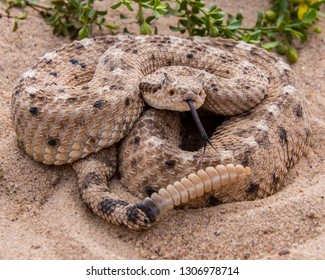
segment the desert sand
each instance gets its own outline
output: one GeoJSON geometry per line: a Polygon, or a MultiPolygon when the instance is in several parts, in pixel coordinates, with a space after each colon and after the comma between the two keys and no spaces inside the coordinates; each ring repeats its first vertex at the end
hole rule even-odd
{"type": "MultiPolygon", "coordinates": [[[[299,47],[299,61],[292,66],[302,85],[312,116],[312,143],[309,153],[296,164],[285,180],[283,189],[271,197],[261,200],[227,204],[202,209],[174,210],[150,230],[142,232],[135,232],[112,225],[99,218],[85,207],[79,196],[75,174],[70,166],[47,166],[36,162],[18,148],[10,117],[11,96],[15,85],[20,76],[33,62],[46,53],[70,41],[66,38],[52,36],[51,30],[36,13],[30,11],[28,20],[22,23],[17,32],[12,32],[12,20],[5,18],[0,19],[0,102],[1,106],[0,125],[0,259],[321,259],[325,259],[325,106],[325,32],[311,35],[307,43],[299,47]]],[[[268,5],[268,1],[218,0],[218,6],[231,13],[243,12],[246,24],[255,23],[256,11],[265,9],[268,5]]],[[[164,19],[160,25],[160,34],[171,34],[168,28],[169,19],[164,19]]],[[[109,13],[110,22],[120,23],[117,11],[109,13]]],[[[117,1],[104,1],[99,4],[104,8],[117,1]]],[[[325,31],[325,20],[317,24],[325,31]]],[[[0,11],[5,7],[0,3],[0,11]]]]}

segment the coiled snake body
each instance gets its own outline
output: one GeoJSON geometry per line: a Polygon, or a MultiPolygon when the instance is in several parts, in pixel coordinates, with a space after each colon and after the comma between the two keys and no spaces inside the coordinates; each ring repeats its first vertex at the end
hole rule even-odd
{"type": "Polygon", "coordinates": [[[135,229],[149,227],[163,211],[179,204],[180,198],[185,204],[190,196],[193,200],[192,205],[213,204],[264,197],[277,191],[290,168],[306,151],[310,141],[309,114],[298,84],[290,67],[277,57],[255,46],[221,39],[201,38],[184,39],[168,36],[127,36],[109,37],[87,39],[67,45],[42,57],[36,64],[25,72],[15,89],[12,99],[12,116],[19,143],[35,160],[48,164],[74,163],[82,198],[99,215],[116,224],[123,224],[135,229]],[[202,167],[214,166],[194,174],[200,165],[202,151],[184,151],[179,148],[180,119],[177,113],[161,110],[174,108],[164,107],[164,97],[155,96],[164,86],[169,94],[169,99],[173,99],[174,91],[180,92],[184,97],[176,111],[184,111],[184,100],[191,99],[197,109],[203,104],[201,111],[230,116],[209,138],[214,148],[208,146],[202,163],[202,167]],[[108,191],[107,182],[115,173],[117,164],[122,183],[127,186],[131,193],[152,196],[134,205],[108,191]],[[193,75],[200,77],[202,86],[197,95],[190,90],[190,82],[181,89],[176,81],[171,87],[165,84],[180,72],[185,72],[185,81],[191,81],[193,75]],[[150,77],[157,70],[156,75],[166,77],[152,87],[150,77]],[[141,116],[144,105],[143,99],[151,106],[160,110],[148,110],[141,116]],[[117,152],[115,143],[123,138],[122,144],[117,152]],[[195,195],[189,196],[194,187],[195,195]],[[151,92],[144,93],[149,86],[151,92]],[[166,189],[159,189],[173,183],[166,189]]]}

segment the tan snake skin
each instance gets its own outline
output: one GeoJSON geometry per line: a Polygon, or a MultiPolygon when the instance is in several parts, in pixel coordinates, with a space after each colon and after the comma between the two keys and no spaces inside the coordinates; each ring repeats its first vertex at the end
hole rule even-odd
{"type": "MultiPolygon", "coordinates": [[[[74,165],[82,198],[99,215],[116,224],[122,224],[134,229],[147,228],[159,217],[162,208],[171,206],[166,201],[171,198],[162,191],[165,201],[160,203],[155,195],[160,188],[165,187],[199,169],[202,151],[181,151],[173,138],[179,138],[180,116],[174,112],[148,110],[139,118],[143,110],[143,98],[151,105],[149,99],[141,96],[140,87],[144,89],[148,83],[146,76],[165,66],[182,65],[200,69],[205,77],[203,88],[207,96],[202,111],[203,116],[208,111],[229,116],[238,115],[227,119],[216,130],[210,139],[215,149],[208,147],[203,162],[203,167],[232,163],[249,167],[252,172],[249,180],[241,176],[243,168],[229,165],[216,175],[211,175],[210,180],[222,180],[223,173],[228,178],[221,187],[196,196],[191,206],[214,205],[219,203],[260,198],[275,193],[281,185],[284,177],[292,166],[306,151],[310,141],[309,114],[298,84],[290,67],[277,57],[255,46],[221,39],[201,38],[182,39],[169,36],[109,37],[88,39],[70,44],[46,55],[24,73],[15,90],[12,100],[12,116],[19,143],[35,160],[48,164],[63,164],[78,161],[74,165]],[[151,198],[135,205],[108,191],[107,182],[115,173],[117,167],[121,181],[131,193],[143,198],[151,193],[151,198]],[[118,152],[114,144],[126,136],[118,152]],[[245,181],[234,183],[230,179],[233,175],[245,181]]],[[[185,91],[184,99],[192,98],[197,108],[201,106],[202,101],[185,91]]],[[[196,173],[206,177],[216,171],[210,170],[196,173]]],[[[202,184],[198,181],[197,193],[202,191],[202,184]]],[[[185,194],[180,184],[178,194],[185,194]]],[[[156,108],[166,110],[159,104],[156,108]]],[[[170,197],[174,198],[179,195],[175,193],[170,197]]]]}

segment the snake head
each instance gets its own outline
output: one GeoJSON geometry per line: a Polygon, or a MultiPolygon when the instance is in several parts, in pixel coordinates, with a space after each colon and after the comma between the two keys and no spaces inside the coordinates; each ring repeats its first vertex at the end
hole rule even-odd
{"type": "Polygon", "coordinates": [[[170,66],[161,68],[143,78],[140,84],[140,88],[143,98],[148,105],[157,109],[162,109],[181,112],[190,110],[187,101],[191,100],[196,110],[203,105],[206,95],[204,88],[204,75],[202,75],[202,71],[188,67],[180,66],[170,66]]]}

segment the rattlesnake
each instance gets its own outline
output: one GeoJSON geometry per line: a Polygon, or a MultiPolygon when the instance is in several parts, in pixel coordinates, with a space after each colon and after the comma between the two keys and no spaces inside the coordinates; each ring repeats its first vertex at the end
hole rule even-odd
{"type": "Polygon", "coordinates": [[[78,183],[82,198],[97,214],[114,223],[126,225],[131,228],[147,228],[154,222],[161,211],[179,204],[179,198],[185,195],[189,179],[178,182],[184,176],[197,181],[197,190],[202,198],[194,200],[193,205],[211,204],[260,198],[277,192],[290,168],[306,151],[310,141],[309,113],[297,81],[290,67],[275,55],[249,44],[229,40],[208,38],[191,38],[185,39],[169,36],[108,36],[74,42],[44,56],[33,66],[24,73],[15,89],[12,99],[12,117],[19,144],[36,160],[48,164],[72,163],[78,177],[78,183]],[[212,112],[217,104],[221,113],[228,115],[240,114],[226,120],[209,139],[214,147],[208,147],[201,166],[219,166],[188,175],[197,170],[201,160],[201,151],[182,151],[169,141],[167,134],[175,135],[171,123],[180,123],[176,113],[161,110],[147,110],[140,119],[144,104],[140,94],[140,83],[149,84],[145,77],[160,68],[175,65],[181,65],[202,69],[205,76],[214,75],[207,88],[213,96],[205,109],[212,112]],[[132,194],[151,194],[151,199],[147,198],[141,203],[131,204],[110,192],[105,182],[114,175],[119,157],[118,171],[121,181],[132,194]],[[221,180],[223,185],[238,180],[242,181],[208,191],[221,180]],[[174,182],[178,181],[168,189],[170,194],[163,189],[157,194],[158,189],[174,182]],[[115,144],[126,136],[118,150],[115,144]],[[251,169],[253,175],[245,180],[251,169]],[[205,187],[202,181],[208,182],[209,187],[205,187]],[[177,201],[165,202],[172,197],[177,201]],[[233,100],[234,104],[229,105],[229,98],[233,100]]]}

